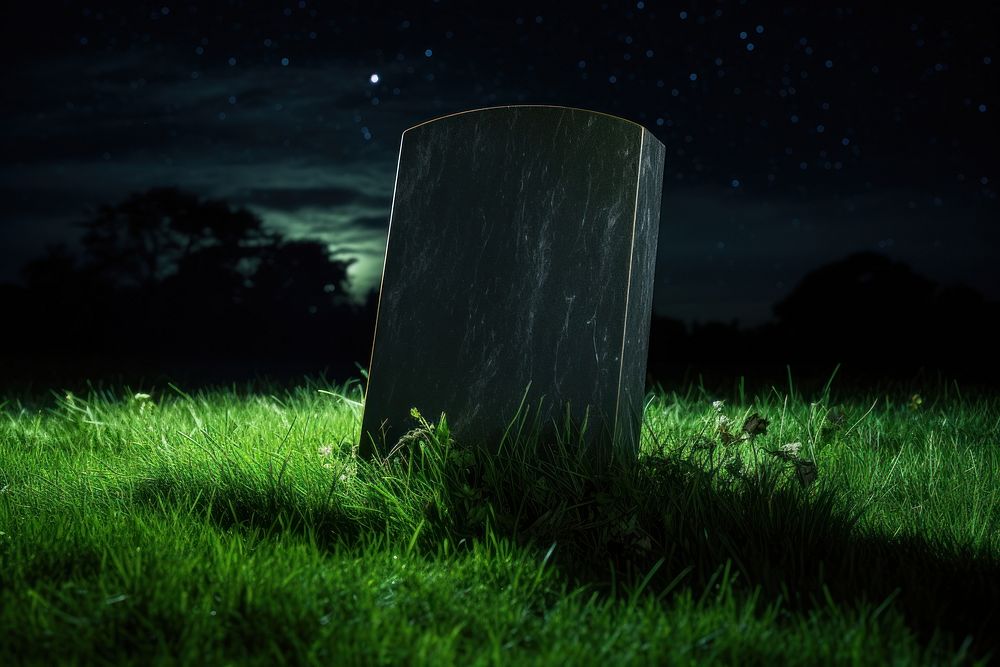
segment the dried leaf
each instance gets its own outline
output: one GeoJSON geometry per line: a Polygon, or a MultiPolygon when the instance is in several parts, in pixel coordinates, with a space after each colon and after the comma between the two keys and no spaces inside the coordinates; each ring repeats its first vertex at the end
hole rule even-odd
{"type": "Polygon", "coordinates": [[[752,437],[766,433],[769,422],[770,421],[762,417],[758,413],[754,413],[746,420],[743,426],[743,432],[752,437]]]}
{"type": "Polygon", "coordinates": [[[805,460],[799,460],[795,462],[797,476],[802,486],[807,487],[817,479],[818,473],[816,465],[813,461],[805,460]]]}

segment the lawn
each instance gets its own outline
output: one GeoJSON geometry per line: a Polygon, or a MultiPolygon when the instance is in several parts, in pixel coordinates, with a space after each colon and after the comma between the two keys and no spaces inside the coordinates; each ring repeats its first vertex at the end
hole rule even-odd
{"type": "Polygon", "coordinates": [[[486,454],[451,439],[439,415],[426,415],[388,459],[371,463],[353,457],[362,407],[358,383],[336,386],[308,379],[293,389],[235,387],[191,392],[169,385],[142,393],[123,388],[0,399],[0,664],[69,663],[540,664],[939,664],[986,661],[996,654],[1000,625],[1000,398],[945,383],[842,394],[835,387],[809,396],[781,386],[753,395],[715,395],[697,386],[648,396],[640,461],[594,473],[574,453],[571,441],[539,439],[528,409],[514,419],[508,437],[486,454]]]}

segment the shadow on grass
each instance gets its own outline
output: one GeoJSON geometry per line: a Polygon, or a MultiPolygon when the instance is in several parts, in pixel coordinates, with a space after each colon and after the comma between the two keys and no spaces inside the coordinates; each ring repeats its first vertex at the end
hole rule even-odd
{"type": "Polygon", "coordinates": [[[425,553],[437,553],[444,538],[454,545],[497,536],[546,550],[554,543],[553,561],[570,584],[587,585],[610,595],[629,595],[639,586],[654,596],[689,586],[696,596],[711,593],[725,571],[730,585],[749,594],[759,588],[761,603],[779,603],[791,611],[863,605],[877,615],[891,604],[924,641],[943,631],[957,647],[971,637],[971,652],[981,656],[995,650],[999,618],[995,602],[1000,598],[1000,559],[959,544],[936,544],[920,537],[881,535],[860,527],[861,510],[854,511],[833,483],[823,480],[805,489],[778,465],[764,465],[752,474],[725,474],[695,457],[661,453],[596,473],[564,442],[548,444],[538,437],[503,444],[490,455],[454,444],[443,424],[425,426],[407,435],[391,457],[371,464],[359,460],[356,475],[346,482],[336,481],[325,498],[303,492],[278,479],[262,480],[234,470],[217,479],[162,476],[146,480],[134,490],[134,499],[153,507],[200,507],[221,528],[299,535],[325,550],[379,540],[398,545],[414,544],[425,553]]]}

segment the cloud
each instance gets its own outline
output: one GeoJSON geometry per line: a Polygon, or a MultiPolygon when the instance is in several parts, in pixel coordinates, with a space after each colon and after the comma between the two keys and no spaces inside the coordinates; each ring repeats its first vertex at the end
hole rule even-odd
{"type": "Polygon", "coordinates": [[[330,254],[335,257],[346,256],[360,256],[362,255],[371,257],[382,256],[384,249],[374,248],[376,247],[368,248],[360,246],[340,245],[331,250],[330,254]]]}
{"type": "MultiPolygon", "coordinates": [[[[356,260],[347,270],[351,281],[350,292],[359,298],[364,298],[368,291],[377,287],[380,281],[386,243],[386,229],[372,228],[357,224],[358,216],[349,208],[310,208],[293,211],[255,207],[254,211],[261,216],[266,225],[279,231],[289,239],[308,238],[326,243],[333,257],[346,260],[352,259],[356,260]]],[[[382,219],[388,221],[387,209],[382,219]]]]}
{"type": "MultiPolygon", "coordinates": [[[[72,224],[97,205],[118,203],[131,193],[158,186],[174,186],[250,208],[274,228],[297,238],[321,238],[335,247],[356,249],[363,263],[352,267],[353,278],[371,284],[381,270],[400,134],[411,125],[468,106],[468,95],[439,82],[432,84],[394,60],[379,64],[380,89],[370,86],[371,67],[332,53],[313,61],[293,57],[294,67],[281,67],[272,53],[241,57],[237,66],[229,66],[216,39],[201,59],[185,46],[183,55],[140,46],[121,52],[71,49],[69,53],[42,52],[12,71],[11,88],[25,92],[12,98],[4,113],[5,132],[0,137],[3,216],[0,220],[0,280],[15,280],[18,267],[55,241],[73,242],[78,232],[72,224]],[[367,141],[362,126],[373,136],[367,141]]],[[[202,26],[191,25],[198,36],[202,26]]]]}
{"type": "Polygon", "coordinates": [[[378,215],[361,217],[353,219],[352,224],[359,227],[376,230],[388,230],[389,220],[388,210],[384,215],[378,215]]]}
{"type": "Polygon", "coordinates": [[[396,150],[401,131],[419,122],[467,105],[467,95],[416,78],[397,62],[386,63],[379,70],[385,85],[406,85],[406,97],[397,97],[388,90],[375,91],[367,81],[371,71],[345,59],[329,58],[314,66],[282,67],[274,63],[229,67],[217,60],[184,61],[138,52],[109,55],[91,53],[79,59],[41,59],[28,63],[15,81],[32,92],[18,97],[5,115],[7,126],[16,129],[0,138],[0,145],[8,161],[35,163],[69,159],[100,160],[106,152],[118,159],[148,158],[153,155],[185,160],[197,155],[235,162],[281,157],[324,164],[349,162],[396,150]],[[363,126],[373,138],[364,139],[363,126]],[[371,103],[381,94],[380,105],[371,103]]]}
{"type": "Polygon", "coordinates": [[[288,187],[251,188],[241,197],[248,203],[274,209],[289,211],[298,211],[303,209],[333,207],[340,207],[353,204],[357,204],[388,208],[389,202],[381,197],[367,194],[356,188],[330,185],[325,187],[312,187],[308,188],[288,187]]]}

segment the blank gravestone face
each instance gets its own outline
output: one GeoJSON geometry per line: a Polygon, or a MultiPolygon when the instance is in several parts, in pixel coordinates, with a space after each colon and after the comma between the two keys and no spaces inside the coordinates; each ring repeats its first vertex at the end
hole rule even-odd
{"type": "Polygon", "coordinates": [[[567,107],[515,106],[470,111],[433,120],[406,130],[402,136],[361,435],[360,452],[385,454],[414,423],[409,413],[414,406],[431,421],[444,411],[456,441],[495,446],[516,413],[528,386],[526,405],[541,405],[543,424],[563,423],[568,410],[575,424],[588,423],[583,440],[599,452],[609,453],[612,445],[633,456],[637,448],[643,396],[664,155],[664,146],[640,125],[612,116],[567,107]]]}

